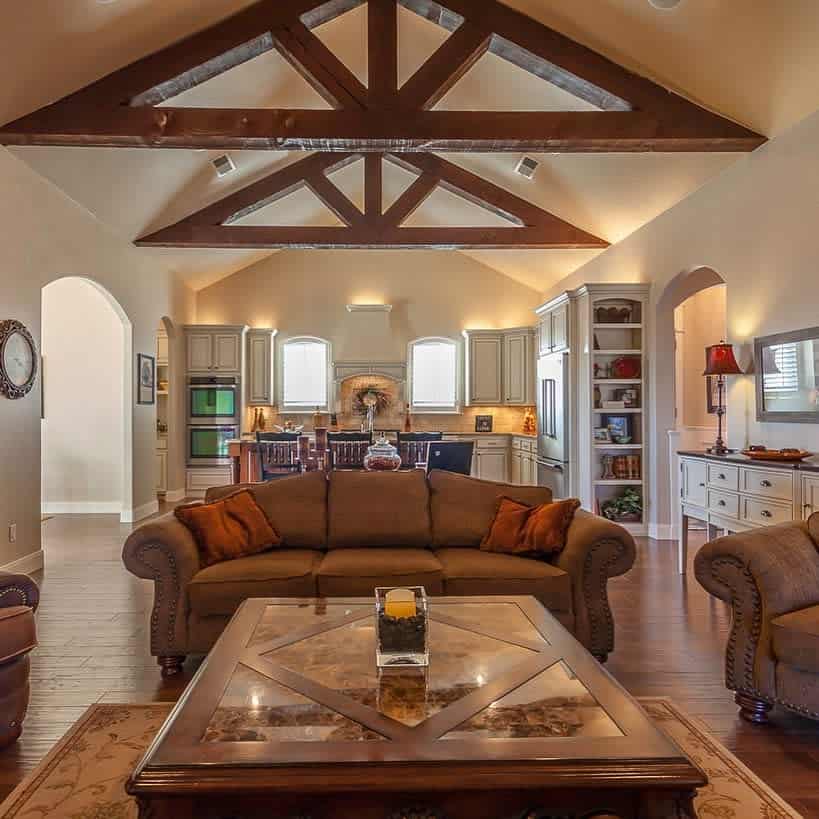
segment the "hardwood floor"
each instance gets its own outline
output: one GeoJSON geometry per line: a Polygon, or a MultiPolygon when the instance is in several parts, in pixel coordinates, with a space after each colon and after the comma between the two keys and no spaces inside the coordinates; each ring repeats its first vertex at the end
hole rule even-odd
{"type": "MultiPolygon", "coordinates": [[[[165,683],[148,651],[148,624],[152,585],[130,575],[122,565],[119,551],[130,529],[111,516],[56,516],[43,523],[46,570],[38,579],[42,588],[42,603],[38,616],[40,646],[32,656],[32,701],[21,742],[0,753],[0,799],[25,776],[90,704],[100,701],[119,702],[173,701],[178,697],[197,665],[189,660],[184,676],[165,683]]],[[[671,696],[692,715],[700,718],[723,743],[806,817],[819,817],[819,724],[776,709],[769,727],[753,727],[739,720],[732,696],[723,686],[723,648],[731,617],[725,605],[707,595],[690,573],[685,579],[675,573],[675,551],[671,543],[642,540],[636,567],[625,577],[615,579],[609,586],[617,624],[616,648],[606,668],[635,695],[671,696]]]]}

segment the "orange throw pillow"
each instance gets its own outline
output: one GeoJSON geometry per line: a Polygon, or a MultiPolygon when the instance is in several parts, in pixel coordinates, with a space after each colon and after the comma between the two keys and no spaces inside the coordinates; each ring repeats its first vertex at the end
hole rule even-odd
{"type": "Polygon", "coordinates": [[[509,554],[539,556],[554,555],[559,554],[565,547],[567,532],[576,511],[580,506],[580,501],[576,499],[563,500],[531,507],[502,496],[499,500],[495,518],[481,545],[482,550],[509,554]]]}
{"type": "Polygon", "coordinates": [[[176,517],[191,530],[196,540],[203,566],[208,566],[219,562],[256,554],[281,544],[282,540],[248,490],[242,490],[226,498],[209,504],[196,504],[177,507],[174,511],[176,517]]]}

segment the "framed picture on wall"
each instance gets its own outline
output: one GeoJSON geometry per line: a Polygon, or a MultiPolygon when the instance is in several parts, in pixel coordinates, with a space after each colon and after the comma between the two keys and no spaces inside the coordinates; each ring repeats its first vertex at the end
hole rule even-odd
{"type": "Polygon", "coordinates": [[[707,404],[707,410],[708,414],[716,414],[718,405],[718,376],[706,376],[707,404]]]}
{"type": "Polygon", "coordinates": [[[493,415],[477,415],[475,418],[475,432],[492,432],[493,428],[493,415]]]}
{"type": "Polygon", "coordinates": [[[137,404],[144,405],[153,405],[155,402],[155,376],[156,372],[155,357],[139,353],[137,355],[137,404]]]}

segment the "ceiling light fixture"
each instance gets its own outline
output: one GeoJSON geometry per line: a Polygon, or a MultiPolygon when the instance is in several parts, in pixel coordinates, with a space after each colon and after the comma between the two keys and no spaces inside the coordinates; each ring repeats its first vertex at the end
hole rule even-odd
{"type": "Polygon", "coordinates": [[[681,4],[682,0],[649,0],[650,5],[657,9],[664,10],[671,10],[675,8],[681,4]]]}
{"type": "Polygon", "coordinates": [[[389,304],[347,304],[346,308],[349,313],[362,312],[383,312],[388,313],[392,311],[393,305],[389,304]]]}

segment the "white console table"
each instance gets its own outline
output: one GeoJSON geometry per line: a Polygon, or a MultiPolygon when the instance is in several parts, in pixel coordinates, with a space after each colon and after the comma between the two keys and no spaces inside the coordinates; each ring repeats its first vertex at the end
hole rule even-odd
{"type": "Polygon", "coordinates": [[[687,564],[689,519],[693,518],[707,523],[709,540],[715,538],[718,532],[737,532],[806,518],[819,509],[819,459],[813,458],[801,464],[756,461],[741,455],[733,454],[718,456],[705,453],[683,451],[678,453],[680,468],[680,534],[678,546],[678,567],[680,574],[685,574],[687,564]]]}

